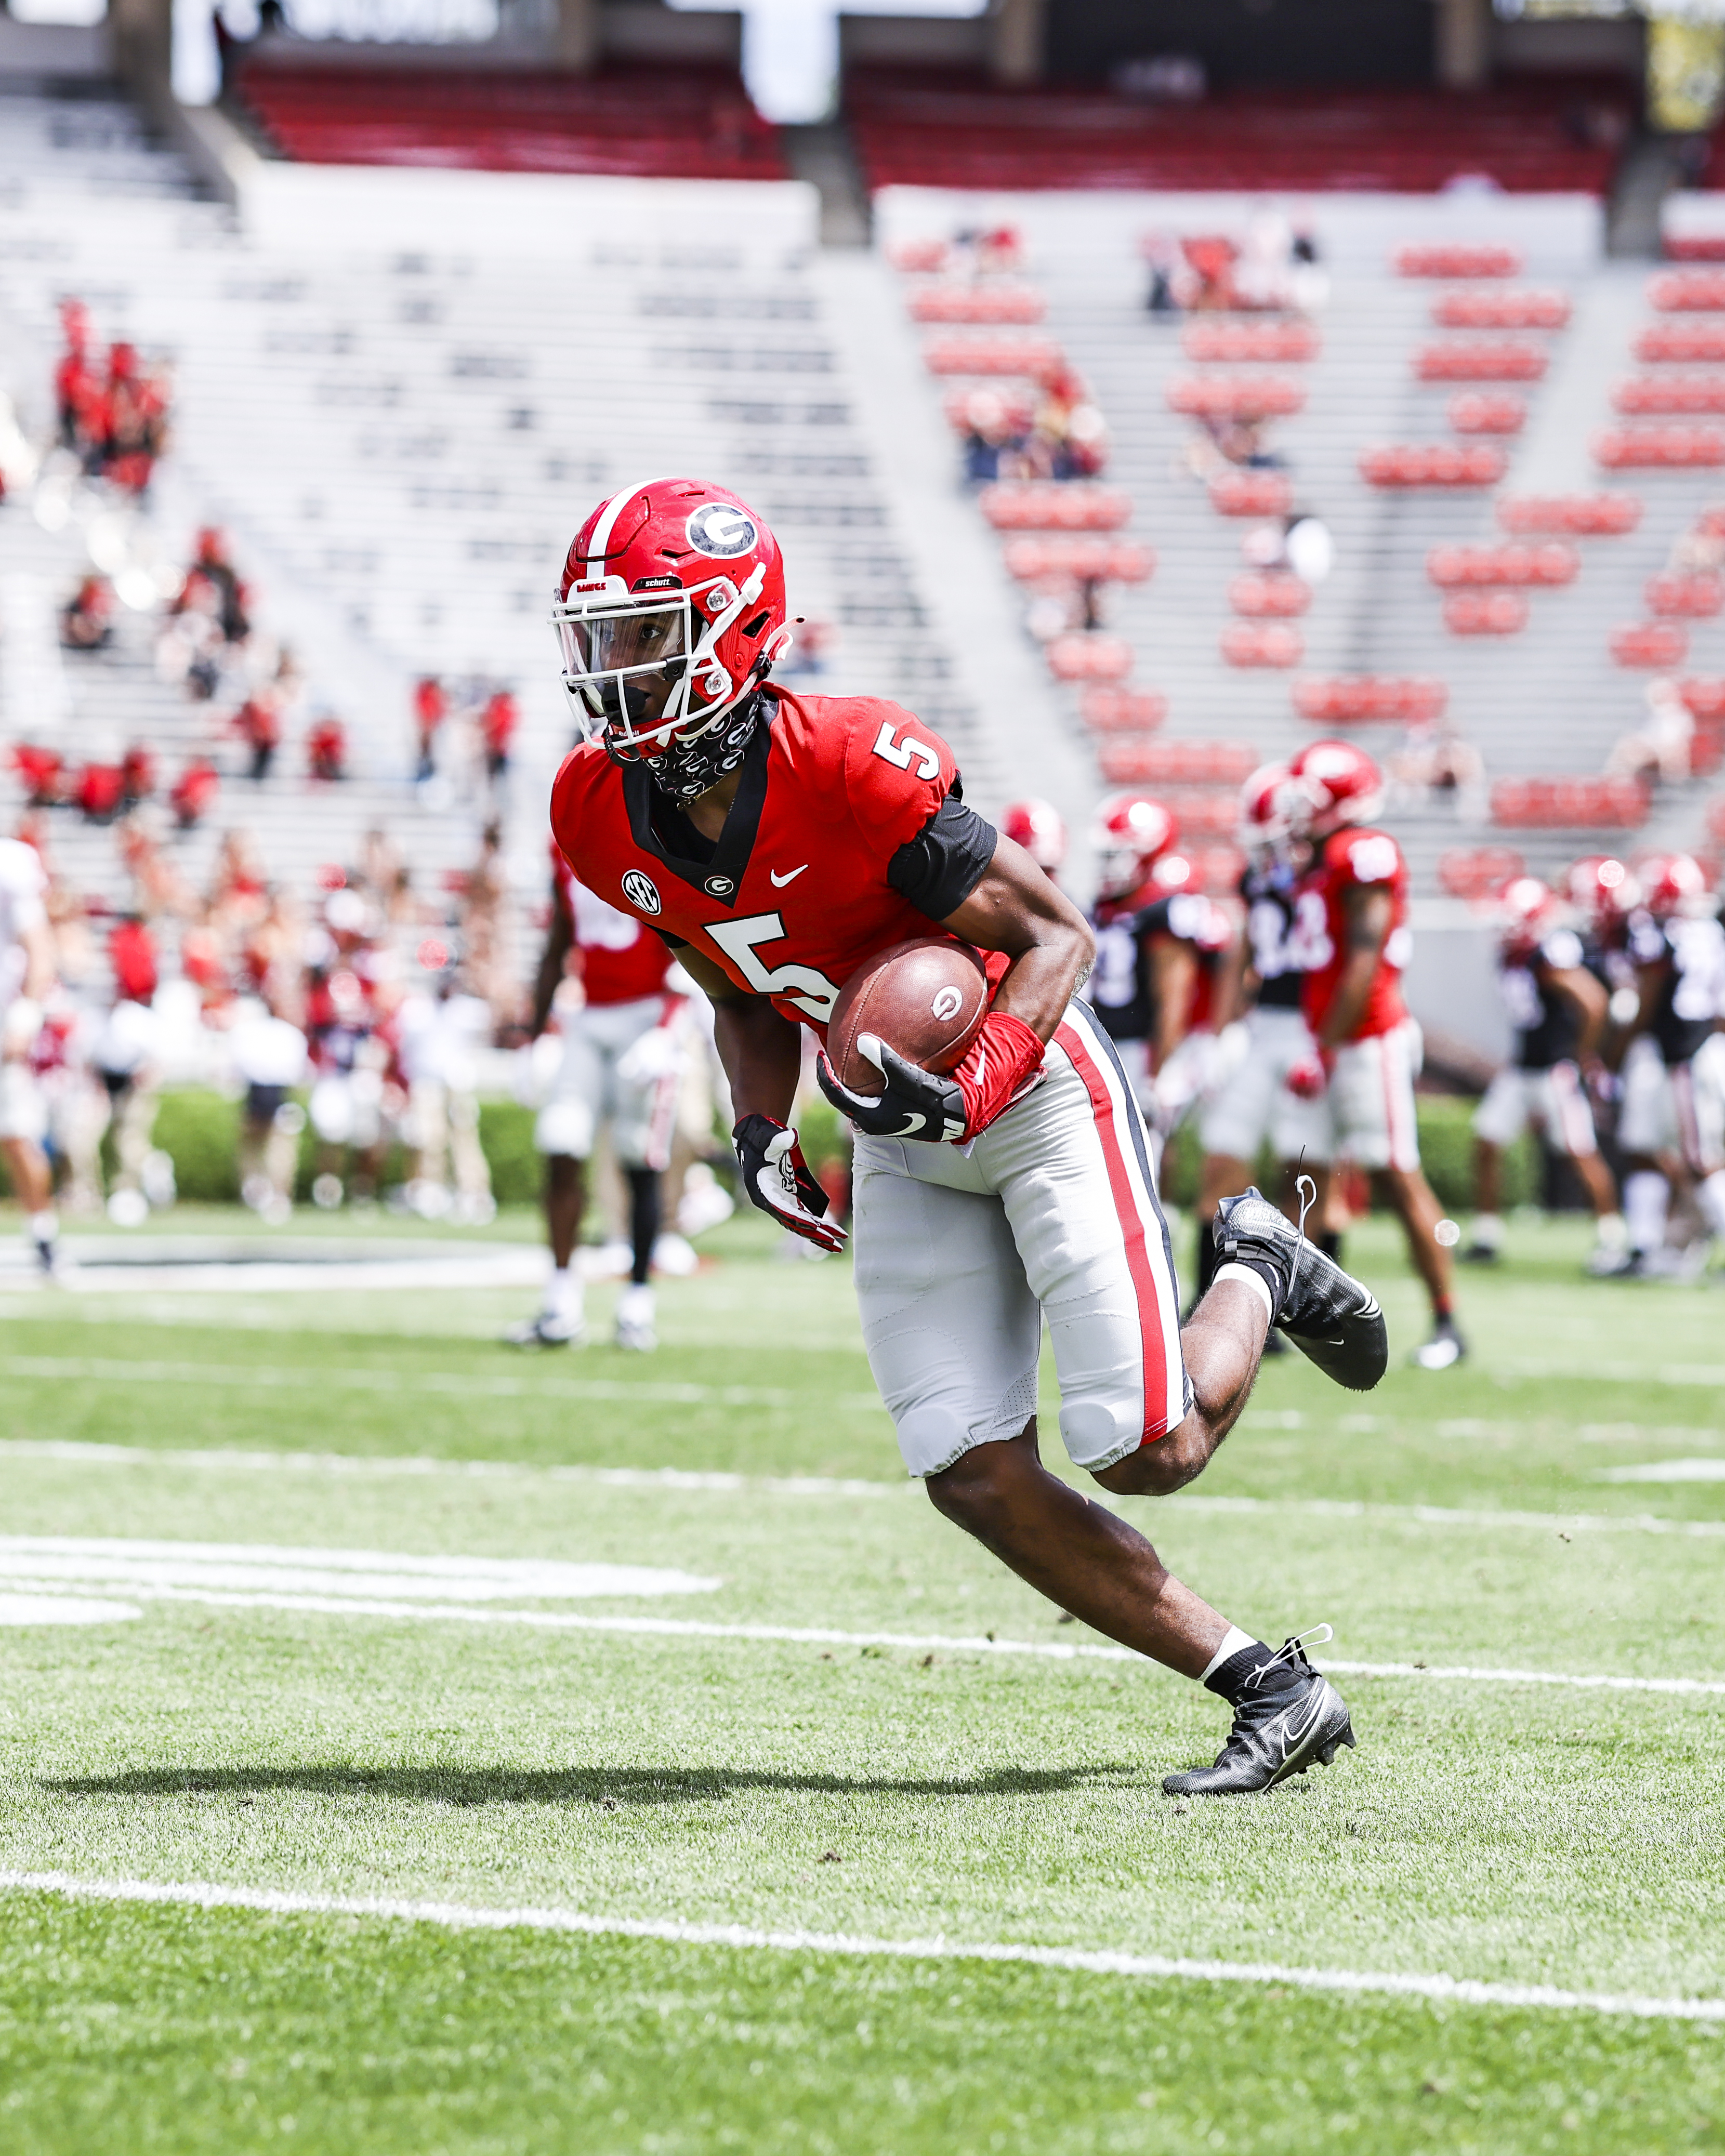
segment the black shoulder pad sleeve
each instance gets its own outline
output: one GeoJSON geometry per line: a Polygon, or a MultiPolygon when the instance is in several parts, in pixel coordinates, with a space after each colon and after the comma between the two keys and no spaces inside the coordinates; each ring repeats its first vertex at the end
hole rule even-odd
{"type": "Polygon", "coordinates": [[[945,920],[971,895],[993,860],[999,838],[994,828],[963,803],[956,786],[916,838],[898,848],[887,867],[887,881],[914,906],[936,922],[945,920]]]}

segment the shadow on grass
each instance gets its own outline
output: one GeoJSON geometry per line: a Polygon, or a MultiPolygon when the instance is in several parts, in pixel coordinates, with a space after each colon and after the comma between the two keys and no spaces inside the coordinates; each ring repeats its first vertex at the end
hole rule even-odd
{"type": "Polygon", "coordinates": [[[547,1769],[444,1766],[393,1767],[367,1770],[337,1765],[191,1767],[141,1769],[110,1775],[45,1780],[39,1785],[47,1795],[155,1798],[180,1795],[255,1794],[287,1790],[327,1797],[365,1796],[472,1807],[495,1803],[584,1804],[613,1809],[719,1801],[739,1792],[760,1789],[798,1793],[963,1798],[1046,1794],[1139,1771],[1122,1763],[1065,1768],[999,1768],[973,1775],[931,1778],[807,1774],[723,1768],[626,1767],[593,1766],[547,1769]]]}

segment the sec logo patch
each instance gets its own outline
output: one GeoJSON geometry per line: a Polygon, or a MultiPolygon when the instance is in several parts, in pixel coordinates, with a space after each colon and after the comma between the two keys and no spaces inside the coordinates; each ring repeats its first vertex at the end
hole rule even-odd
{"type": "Polygon", "coordinates": [[[690,516],[685,529],[690,545],[699,552],[716,558],[731,558],[743,555],[753,547],[757,539],[757,527],[747,513],[734,504],[714,501],[703,504],[690,516]]]}
{"type": "Polygon", "coordinates": [[[661,911],[661,897],[651,879],[641,870],[631,870],[624,875],[621,885],[623,896],[638,911],[656,916],[661,911]]]}

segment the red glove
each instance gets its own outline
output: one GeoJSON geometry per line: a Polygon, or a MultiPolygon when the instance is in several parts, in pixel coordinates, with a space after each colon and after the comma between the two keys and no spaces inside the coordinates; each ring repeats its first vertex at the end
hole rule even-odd
{"type": "Polygon", "coordinates": [[[963,1095],[965,1109],[965,1141],[979,1135],[1011,1105],[1027,1081],[1043,1066],[1046,1046],[1029,1025],[1011,1014],[990,1010],[973,1043],[952,1075],[963,1095]]]}
{"type": "Polygon", "coordinates": [[[1319,1050],[1304,1058],[1290,1069],[1284,1081],[1288,1090],[1298,1098],[1307,1101],[1322,1099],[1327,1089],[1334,1058],[1328,1050],[1319,1050]]]}
{"type": "Polygon", "coordinates": [[[1012,1102],[1028,1078],[1043,1064],[1045,1045],[1028,1025],[1011,1014],[990,1011],[964,1059],[949,1075],[931,1073],[910,1062],[875,1036],[865,1034],[857,1036],[858,1051],[882,1073],[884,1091],[865,1096],[842,1086],[824,1052],[817,1058],[816,1078],[827,1098],[865,1134],[929,1142],[967,1142],[988,1127],[1012,1102]]]}

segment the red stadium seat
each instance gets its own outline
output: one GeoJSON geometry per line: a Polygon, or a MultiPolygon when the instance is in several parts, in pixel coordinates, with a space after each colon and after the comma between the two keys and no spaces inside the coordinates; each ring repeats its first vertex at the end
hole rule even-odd
{"type": "Polygon", "coordinates": [[[1020,581],[1033,582],[1055,577],[1109,582],[1142,583],[1153,575],[1157,560],[1153,550],[1142,545],[1096,538],[1021,538],[1009,542],[1004,551],[1008,572],[1020,581]]]}
{"type": "Polygon", "coordinates": [[[1086,726],[1093,732],[1147,733],[1163,724],[1168,708],[1166,696],[1155,690],[1100,686],[1086,690],[1081,701],[1081,714],[1086,726]]]}
{"type": "Polygon", "coordinates": [[[1303,408],[1307,397],[1303,386],[1289,377],[1240,375],[1234,376],[1182,376],[1171,378],[1164,392],[1170,410],[1188,416],[1247,420],[1296,414],[1303,408]]]}
{"type": "Polygon", "coordinates": [[[1508,247],[1446,243],[1433,244],[1404,244],[1394,254],[1393,267],[1403,277],[1460,278],[1500,278],[1517,275],[1522,265],[1519,253],[1508,247]]]}
{"type": "Polygon", "coordinates": [[[1522,288],[1514,290],[1466,289],[1443,294],[1434,300],[1431,316],[1435,326],[1453,329],[1558,330],[1568,325],[1571,303],[1558,291],[1522,288]]]}
{"type": "Polygon", "coordinates": [[[1212,506],[1224,516],[1261,517],[1283,515],[1292,506],[1292,482],[1285,475],[1277,472],[1240,470],[1223,475],[1210,482],[1209,490],[1212,506]]]}
{"type": "Polygon", "coordinates": [[[1681,678],[1676,685],[1682,700],[1699,721],[1725,721],[1725,677],[1692,677],[1681,678]]]}
{"type": "Polygon", "coordinates": [[[942,239],[926,239],[897,242],[887,249],[887,258],[892,268],[905,273],[939,272],[947,266],[952,251],[949,243],[942,239]]]}
{"type": "Polygon", "coordinates": [[[1055,639],[1045,647],[1045,655],[1050,669],[1057,680],[1066,681],[1120,681],[1132,670],[1135,655],[1132,644],[1124,639],[1096,635],[1073,634],[1055,639]]]}
{"type": "Polygon", "coordinates": [[[1610,634],[1609,651],[1615,664],[1626,668],[1668,669],[1681,664],[1688,651],[1687,633],[1673,622],[1661,621],[1621,625],[1610,634]]]}
{"type": "Polygon", "coordinates": [[[1712,836],[1725,841],[1725,793],[1719,793],[1709,802],[1707,812],[1707,828],[1712,836]]]}
{"type": "Polygon", "coordinates": [[[1440,887],[1449,895],[1477,904],[1496,896],[1504,885],[1525,873],[1524,856],[1511,849],[1498,846],[1448,850],[1439,857],[1436,871],[1440,887]]]}
{"type": "Polygon", "coordinates": [[[1453,634],[1465,635],[1502,635],[1515,634],[1525,628],[1531,613],[1527,600],[1517,593],[1499,590],[1489,592],[1458,592],[1445,598],[1443,608],[1444,625],[1453,634]]]}
{"type": "Polygon", "coordinates": [[[1698,270],[1662,273],[1650,279],[1647,291],[1648,302],[1658,313],[1725,311],[1725,270],[1698,270]]]}
{"type": "Polygon", "coordinates": [[[919,323],[939,323],[1034,325],[1043,321],[1047,308],[1045,296],[1031,286],[986,282],[976,285],[942,283],[913,287],[906,303],[911,320],[919,323]]]}
{"type": "Polygon", "coordinates": [[[1725,325],[1704,322],[1659,324],[1640,333],[1635,346],[1635,356],[1640,362],[1692,364],[1725,361],[1725,325]]]}
{"type": "Polygon", "coordinates": [[[1312,589],[1298,577],[1285,573],[1268,576],[1245,575],[1232,579],[1228,590],[1229,603],[1235,613],[1250,619],[1291,619],[1303,614],[1311,604],[1312,589]]]}
{"type": "Polygon", "coordinates": [[[1688,574],[1660,574],[1648,579],[1643,589],[1649,613],[1665,618],[1704,619],[1717,615],[1725,605],[1725,578],[1710,572],[1688,574]]]}
{"type": "MultiPolygon", "coordinates": [[[[1209,741],[1158,738],[1133,744],[1129,751],[1137,766],[1137,776],[1142,783],[1163,786],[1238,786],[1258,767],[1260,758],[1252,744],[1234,741],[1209,741]]],[[[1238,803],[1230,796],[1230,830],[1237,817],[1238,803]]],[[[1182,817],[1182,830],[1189,828],[1182,817]]]]}
{"type": "Polygon", "coordinates": [[[1321,347],[1318,334],[1310,324],[1295,320],[1259,323],[1211,320],[1190,321],[1182,331],[1182,351],[1189,360],[1203,362],[1266,363],[1305,362],[1317,358],[1321,347]]]}
{"type": "Polygon", "coordinates": [[[978,499],[983,515],[994,528],[1004,531],[1066,531],[1117,530],[1127,521],[1132,513],[1132,498],[1122,493],[1082,483],[1002,483],[984,489],[978,499]]]}
{"type": "Polygon", "coordinates": [[[1542,378],[1548,360],[1543,347],[1523,340],[1507,339],[1495,341],[1470,339],[1418,347],[1413,356],[1411,366],[1420,381],[1528,382],[1542,378]]]}
{"type": "Polygon", "coordinates": [[[1627,415],[1725,413],[1725,374],[1700,375],[1671,373],[1632,377],[1618,384],[1612,394],[1613,408],[1627,415]]]}
{"type": "Polygon", "coordinates": [[[1595,461],[1609,469],[1712,467],[1725,465],[1725,430],[1717,428],[1671,426],[1605,430],[1595,437],[1593,446],[1595,461]]]}
{"type": "Polygon", "coordinates": [[[1299,716],[1319,725],[1430,721],[1440,716],[1447,706],[1447,685],[1435,677],[1408,677],[1366,675],[1339,677],[1307,676],[1292,684],[1292,701],[1299,716]]]}
{"type": "Polygon", "coordinates": [[[1502,826],[1517,827],[1631,829],[1645,821],[1650,805],[1650,790],[1639,780],[1598,778],[1502,779],[1491,788],[1491,808],[1492,820],[1502,826]]]}
{"type": "Polygon", "coordinates": [[[1642,505],[1636,497],[1620,495],[1599,494],[1589,495],[1501,497],[1497,506],[1498,520],[1506,530],[1519,534],[1558,533],[1577,536],[1620,536],[1634,530],[1640,520],[1642,505]]]}
{"type": "Polygon", "coordinates": [[[1471,392],[1452,397],[1446,408],[1447,421],[1458,434],[1507,436],[1520,433],[1525,423],[1527,406],[1522,398],[1511,394],[1471,392]]]}
{"type": "Polygon", "coordinates": [[[1558,587],[1572,581],[1579,567],[1579,557],[1573,548],[1552,541],[1541,545],[1454,546],[1435,547],[1428,553],[1426,565],[1429,579],[1441,588],[1497,586],[1519,587],[1558,587]]]}
{"type": "Polygon", "coordinates": [[[1358,460],[1361,475],[1371,485],[1389,489],[1436,487],[1488,486],[1499,483],[1507,466],[1503,451],[1486,444],[1459,447],[1445,444],[1428,445],[1385,445],[1364,451],[1358,460]]]}
{"type": "Polygon", "coordinates": [[[932,340],[924,348],[924,361],[930,372],[939,375],[1003,376],[1035,378],[1066,365],[1060,346],[1048,337],[994,336],[968,337],[946,337],[932,340]]]}
{"type": "Polygon", "coordinates": [[[1663,244],[1666,256],[1673,261],[1704,262],[1725,261],[1725,234],[1681,236],[1666,235],[1663,244]]]}
{"type": "Polygon", "coordinates": [[[1221,654],[1227,665],[1239,668],[1280,668],[1297,665],[1304,656],[1303,639],[1297,630],[1280,625],[1259,627],[1244,622],[1224,629],[1219,640],[1221,654]]]}

